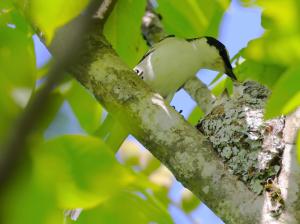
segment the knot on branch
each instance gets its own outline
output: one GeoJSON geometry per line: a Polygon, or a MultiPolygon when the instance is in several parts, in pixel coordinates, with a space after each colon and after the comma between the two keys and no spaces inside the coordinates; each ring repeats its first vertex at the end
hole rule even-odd
{"type": "Polygon", "coordinates": [[[235,87],[233,95],[230,97],[221,96],[216,101],[210,112],[197,124],[197,129],[201,131],[209,139],[212,144],[214,149],[228,167],[231,172],[236,175],[254,192],[258,194],[262,193],[267,180],[269,178],[275,179],[281,168],[281,157],[284,147],[282,136],[282,132],[284,127],[284,117],[265,121],[263,117],[265,104],[270,92],[266,87],[253,81],[248,81],[240,85],[235,87]]]}

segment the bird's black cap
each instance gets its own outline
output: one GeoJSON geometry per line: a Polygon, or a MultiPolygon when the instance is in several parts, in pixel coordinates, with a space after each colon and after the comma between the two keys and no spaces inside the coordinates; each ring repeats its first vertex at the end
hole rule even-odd
{"type": "Polygon", "coordinates": [[[229,76],[231,79],[236,80],[238,80],[233,72],[232,66],[230,62],[228,53],[225,46],[219,41],[213,37],[205,36],[206,39],[208,44],[211,46],[214,46],[219,52],[219,53],[223,60],[225,65],[225,74],[229,76]]]}

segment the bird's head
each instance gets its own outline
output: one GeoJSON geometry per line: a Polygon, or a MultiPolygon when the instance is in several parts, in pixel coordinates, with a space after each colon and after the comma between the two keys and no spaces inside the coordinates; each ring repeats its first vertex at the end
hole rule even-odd
{"type": "Polygon", "coordinates": [[[229,76],[232,80],[237,80],[230,62],[228,53],[225,46],[219,41],[216,39],[212,37],[205,36],[200,38],[186,39],[188,41],[197,48],[197,49],[201,55],[200,57],[203,59],[203,66],[208,69],[218,71],[224,73],[229,76]]]}

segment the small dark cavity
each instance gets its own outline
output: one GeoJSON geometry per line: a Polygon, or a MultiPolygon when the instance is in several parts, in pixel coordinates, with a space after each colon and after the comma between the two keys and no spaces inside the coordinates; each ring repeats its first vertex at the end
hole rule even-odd
{"type": "Polygon", "coordinates": [[[163,19],[163,18],[161,14],[159,13],[157,13],[157,15],[160,21],[161,20],[163,19]]]}

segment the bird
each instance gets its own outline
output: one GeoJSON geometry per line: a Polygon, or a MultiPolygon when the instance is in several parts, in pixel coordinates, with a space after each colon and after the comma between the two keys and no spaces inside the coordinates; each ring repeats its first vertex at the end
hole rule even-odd
{"type": "Polygon", "coordinates": [[[158,42],[146,53],[134,68],[134,70],[140,78],[144,80],[152,89],[158,93],[168,101],[170,102],[177,91],[183,87],[186,82],[195,76],[200,69],[208,69],[224,73],[234,81],[238,81],[237,80],[230,62],[228,52],[225,46],[214,37],[206,36],[195,38],[186,39],[177,37],[173,35],[169,35],[158,42]]]}

